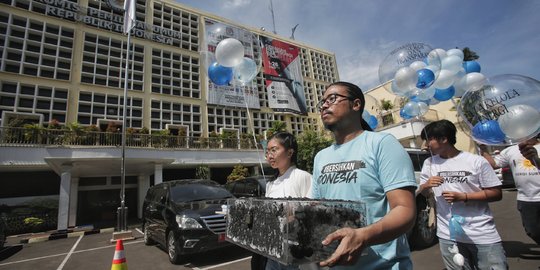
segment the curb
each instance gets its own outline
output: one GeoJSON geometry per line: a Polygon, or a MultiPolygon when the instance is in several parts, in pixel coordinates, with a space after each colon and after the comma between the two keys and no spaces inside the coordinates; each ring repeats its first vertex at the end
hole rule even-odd
{"type": "Polygon", "coordinates": [[[114,228],[105,228],[103,229],[94,229],[90,230],[78,231],[69,230],[61,232],[53,232],[47,235],[44,235],[22,239],[18,242],[21,244],[35,243],[47,241],[81,236],[82,235],[89,235],[103,233],[110,233],[114,232],[114,228]]]}

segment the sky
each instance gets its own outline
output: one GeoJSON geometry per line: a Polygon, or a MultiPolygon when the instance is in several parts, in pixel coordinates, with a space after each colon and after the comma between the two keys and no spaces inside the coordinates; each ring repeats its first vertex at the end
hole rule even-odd
{"type": "MultiPolygon", "coordinates": [[[[299,23],[294,35],[295,40],[335,54],[339,72],[340,80],[354,83],[365,91],[381,85],[378,74],[379,65],[392,50],[402,45],[413,42],[424,43],[434,48],[450,49],[468,47],[480,56],[481,73],[487,77],[504,74],[518,74],[540,80],[540,0],[530,0],[509,1],[501,0],[393,0],[272,0],[275,20],[275,30],[279,36],[290,37],[292,28],[299,23]]],[[[274,31],[270,9],[270,0],[176,0],[184,5],[231,20],[245,26],[256,28],[264,27],[268,31],[274,31]]]]}

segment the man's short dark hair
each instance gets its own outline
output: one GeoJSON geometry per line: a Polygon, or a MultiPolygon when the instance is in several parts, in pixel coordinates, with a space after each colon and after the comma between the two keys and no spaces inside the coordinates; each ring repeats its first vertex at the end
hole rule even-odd
{"type": "Polygon", "coordinates": [[[365,100],[364,95],[361,89],[361,88],[354,84],[347,82],[342,81],[338,81],[330,84],[324,89],[326,90],[332,86],[341,86],[346,88],[346,90],[350,96],[352,98],[356,99],[360,99],[361,107],[359,113],[360,113],[361,125],[363,130],[372,131],[374,131],[373,130],[366,121],[362,117],[365,105],[365,100]]]}
{"type": "Polygon", "coordinates": [[[451,145],[454,145],[456,142],[456,136],[457,130],[454,124],[447,120],[439,120],[426,125],[423,129],[421,133],[421,138],[426,141],[433,138],[437,139],[437,140],[446,138],[451,145]]]}

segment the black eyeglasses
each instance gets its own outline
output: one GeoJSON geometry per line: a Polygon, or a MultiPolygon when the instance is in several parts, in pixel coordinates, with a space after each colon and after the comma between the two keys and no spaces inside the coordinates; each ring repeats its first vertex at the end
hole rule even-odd
{"type": "Polygon", "coordinates": [[[327,98],[321,100],[317,103],[316,108],[320,111],[321,111],[324,104],[332,105],[338,102],[345,100],[355,100],[351,97],[335,93],[332,93],[334,94],[330,94],[327,98]],[[337,97],[341,97],[345,99],[338,100],[337,97]]]}

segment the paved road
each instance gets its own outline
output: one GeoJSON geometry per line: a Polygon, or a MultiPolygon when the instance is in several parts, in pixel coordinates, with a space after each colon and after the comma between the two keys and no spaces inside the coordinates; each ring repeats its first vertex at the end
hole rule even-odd
{"type": "MultiPolygon", "coordinates": [[[[0,252],[0,270],[9,269],[31,270],[36,269],[79,269],[83,270],[110,269],[115,245],[110,243],[111,234],[107,233],[97,234],[22,245],[15,245],[10,241],[11,249],[0,252]]],[[[155,246],[145,246],[142,242],[141,233],[135,230],[133,234],[137,239],[124,244],[127,263],[130,270],[145,269],[189,269],[250,270],[249,253],[242,249],[234,246],[224,249],[192,257],[189,264],[178,266],[172,265],[168,262],[167,255],[164,251],[155,246]]],[[[503,200],[492,204],[497,226],[501,235],[511,269],[539,269],[540,263],[540,248],[523,233],[519,214],[516,209],[516,191],[508,190],[503,193],[503,200]]],[[[428,249],[412,251],[414,269],[423,270],[440,270],[444,268],[441,259],[438,244],[428,249]]]]}

